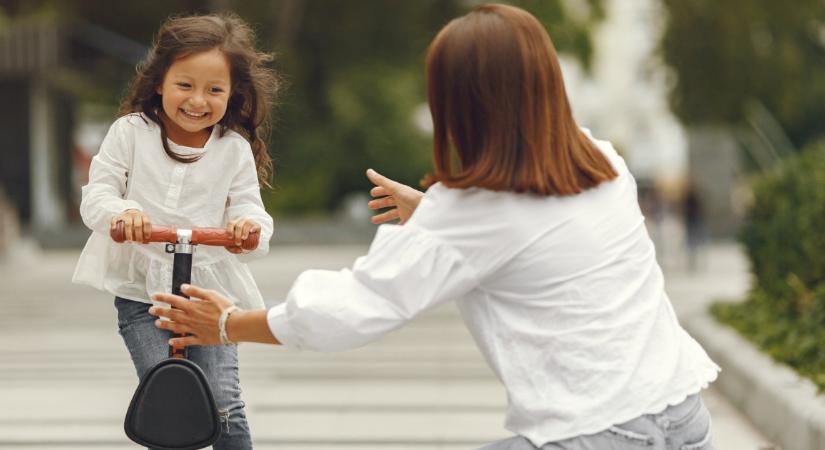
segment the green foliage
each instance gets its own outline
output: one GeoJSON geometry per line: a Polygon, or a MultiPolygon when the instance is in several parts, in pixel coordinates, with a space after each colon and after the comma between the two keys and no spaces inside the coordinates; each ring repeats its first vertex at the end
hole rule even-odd
{"type": "MultiPolygon", "coordinates": [[[[140,2],[113,2],[106,0],[12,0],[5,11],[18,20],[50,10],[61,18],[88,22],[148,46],[160,23],[168,16],[230,8],[256,28],[259,49],[276,53],[275,68],[288,84],[277,104],[276,121],[270,148],[275,163],[274,190],[263,192],[268,210],[276,216],[287,214],[320,215],[336,209],[346,195],[356,192],[366,194],[370,186],[363,172],[370,166],[404,183],[416,185],[431,166],[431,136],[416,126],[416,115],[427,112],[424,79],[424,60],[427,47],[437,31],[452,19],[469,11],[475,1],[459,0],[265,0],[253,1],[225,0],[148,0],[140,2]]],[[[601,0],[574,2],[559,0],[515,0],[508,2],[531,12],[547,27],[559,52],[573,53],[588,68],[592,52],[590,29],[605,16],[601,0]]],[[[99,79],[100,67],[83,67],[88,83],[65,75],[63,84],[76,95],[97,103],[117,103],[134,68],[120,63],[121,76],[103,84],[99,79]]]]}
{"type": "Polygon", "coordinates": [[[809,147],[799,155],[786,161],[781,165],[758,179],[754,185],[754,203],[741,236],[751,262],[755,283],[746,302],[738,304],[716,304],[712,309],[713,314],[722,321],[733,326],[777,360],[790,365],[816,382],[820,389],[825,389],[825,292],[825,202],[825,141],[809,147]]]}
{"type": "MultiPolygon", "coordinates": [[[[414,125],[416,110],[427,117],[424,77],[424,62],[427,46],[438,30],[450,20],[468,11],[463,2],[456,0],[421,0],[415,1],[362,0],[358,2],[336,2],[309,0],[287,9],[290,2],[278,2],[275,11],[280,17],[269,36],[276,45],[280,56],[279,69],[287,78],[290,85],[278,113],[280,122],[273,144],[276,165],[275,190],[269,193],[267,203],[276,214],[309,214],[335,209],[345,195],[352,193],[367,193],[370,186],[364,175],[366,167],[372,167],[402,182],[415,186],[431,166],[431,136],[414,125]]],[[[589,34],[590,27],[603,17],[600,0],[589,0],[575,19],[568,15],[561,0],[522,0],[511,2],[532,12],[548,27],[559,50],[574,52],[587,67],[592,50],[589,34]]],[[[259,17],[266,14],[245,11],[245,15],[259,17]]]]}
{"type": "Polygon", "coordinates": [[[276,167],[274,184],[275,190],[268,193],[267,203],[276,214],[310,214],[335,209],[349,192],[367,193],[370,186],[364,175],[366,168],[373,167],[404,182],[416,184],[429,165],[429,137],[414,126],[414,112],[425,100],[422,63],[428,41],[441,25],[459,11],[451,3],[431,0],[418,2],[382,1],[342,2],[307,1],[294,8],[280,11],[293,17],[289,20],[278,20],[271,34],[279,54],[279,70],[290,83],[278,111],[279,123],[272,144],[276,167]]]}
{"type": "Polygon", "coordinates": [[[676,71],[677,81],[671,94],[671,105],[678,117],[688,124],[737,124],[742,122],[748,103],[757,99],[776,115],[794,143],[800,147],[825,134],[825,126],[820,119],[825,113],[825,3],[820,0],[796,0],[792,6],[772,0],[685,1],[681,0],[661,0],[668,12],[668,24],[661,43],[661,49],[665,62],[676,71]]]}

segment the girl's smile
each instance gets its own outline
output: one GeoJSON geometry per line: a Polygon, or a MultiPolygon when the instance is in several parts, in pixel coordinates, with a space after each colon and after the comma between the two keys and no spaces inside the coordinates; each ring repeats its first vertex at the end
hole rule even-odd
{"type": "Polygon", "coordinates": [[[230,66],[224,54],[218,48],[187,55],[176,60],[167,71],[162,84],[157,91],[162,97],[163,113],[161,117],[166,127],[169,139],[178,144],[193,147],[202,147],[208,139],[210,132],[209,128],[219,122],[225,114],[231,91],[231,83],[230,66]]]}
{"type": "Polygon", "coordinates": [[[180,109],[184,114],[187,117],[194,120],[200,120],[208,117],[209,112],[191,112],[184,109],[180,109]]]}

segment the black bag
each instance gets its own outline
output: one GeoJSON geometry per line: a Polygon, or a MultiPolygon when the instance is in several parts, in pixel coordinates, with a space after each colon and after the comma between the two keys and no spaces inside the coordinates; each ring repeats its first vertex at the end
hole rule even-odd
{"type": "Polygon", "coordinates": [[[202,370],[190,360],[179,358],[168,358],[153,366],[141,381],[128,408],[125,421],[125,432],[129,438],[140,445],[163,450],[193,450],[211,446],[220,436],[221,431],[218,411],[208,382],[202,370]]]}

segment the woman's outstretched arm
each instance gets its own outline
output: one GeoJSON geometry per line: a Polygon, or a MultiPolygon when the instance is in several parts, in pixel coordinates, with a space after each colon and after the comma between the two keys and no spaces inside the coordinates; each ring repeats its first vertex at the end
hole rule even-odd
{"type": "MultiPolygon", "coordinates": [[[[414,216],[406,226],[390,225],[380,227],[367,255],[358,258],[351,269],[304,271],[294,282],[284,302],[267,310],[237,311],[230,316],[226,328],[228,340],[280,344],[293,349],[329,352],[348,350],[365,345],[399,328],[423,312],[453,299],[461,298],[480,284],[475,269],[460,251],[416,224],[414,216]]],[[[158,321],[157,326],[178,333],[189,333],[193,336],[172,339],[173,346],[215,345],[220,343],[219,320],[222,312],[233,306],[231,301],[215,292],[185,285],[181,290],[192,299],[168,294],[154,294],[153,299],[168,303],[175,309],[152,307],[150,313],[167,318],[172,321],[158,321]]]]}

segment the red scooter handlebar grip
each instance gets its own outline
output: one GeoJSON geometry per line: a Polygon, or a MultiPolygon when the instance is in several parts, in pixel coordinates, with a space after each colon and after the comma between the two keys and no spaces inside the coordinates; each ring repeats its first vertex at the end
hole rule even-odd
{"type": "MultiPolygon", "coordinates": [[[[219,228],[192,228],[192,244],[231,247],[235,246],[233,235],[225,229],[219,228]]],[[[240,247],[245,250],[255,250],[258,246],[260,236],[260,232],[254,231],[249,233],[248,238],[242,241],[240,247]]]]}
{"type": "MultiPolygon", "coordinates": [[[[231,233],[222,228],[198,228],[196,227],[191,229],[192,233],[191,244],[202,245],[233,247],[235,246],[234,239],[231,233]]],[[[177,243],[177,229],[173,227],[159,226],[152,226],[151,235],[145,242],[152,242],[173,243],[177,243]]],[[[243,240],[240,247],[245,250],[253,250],[257,248],[260,240],[260,234],[257,230],[249,233],[247,239],[243,240]]],[[[123,221],[118,221],[114,229],[110,230],[110,236],[115,242],[120,243],[126,241],[123,221]]]]}
{"type": "MultiPolygon", "coordinates": [[[[152,242],[162,242],[175,243],[177,239],[177,231],[175,227],[157,226],[152,226],[150,237],[144,241],[145,243],[152,242]]],[[[121,221],[117,221],[115,228],[110,231],[110,236],[116,243],[123,243],[126,239],[124,227],[124,223],[121,221]]]]}
{"type": "Polygon", "coordinates": [[[110,236],[113,241],[117,243],[121,243],[125,241],[125,235],[123,222],[117,221],[114,228],[110,229],[110,236]]]}

